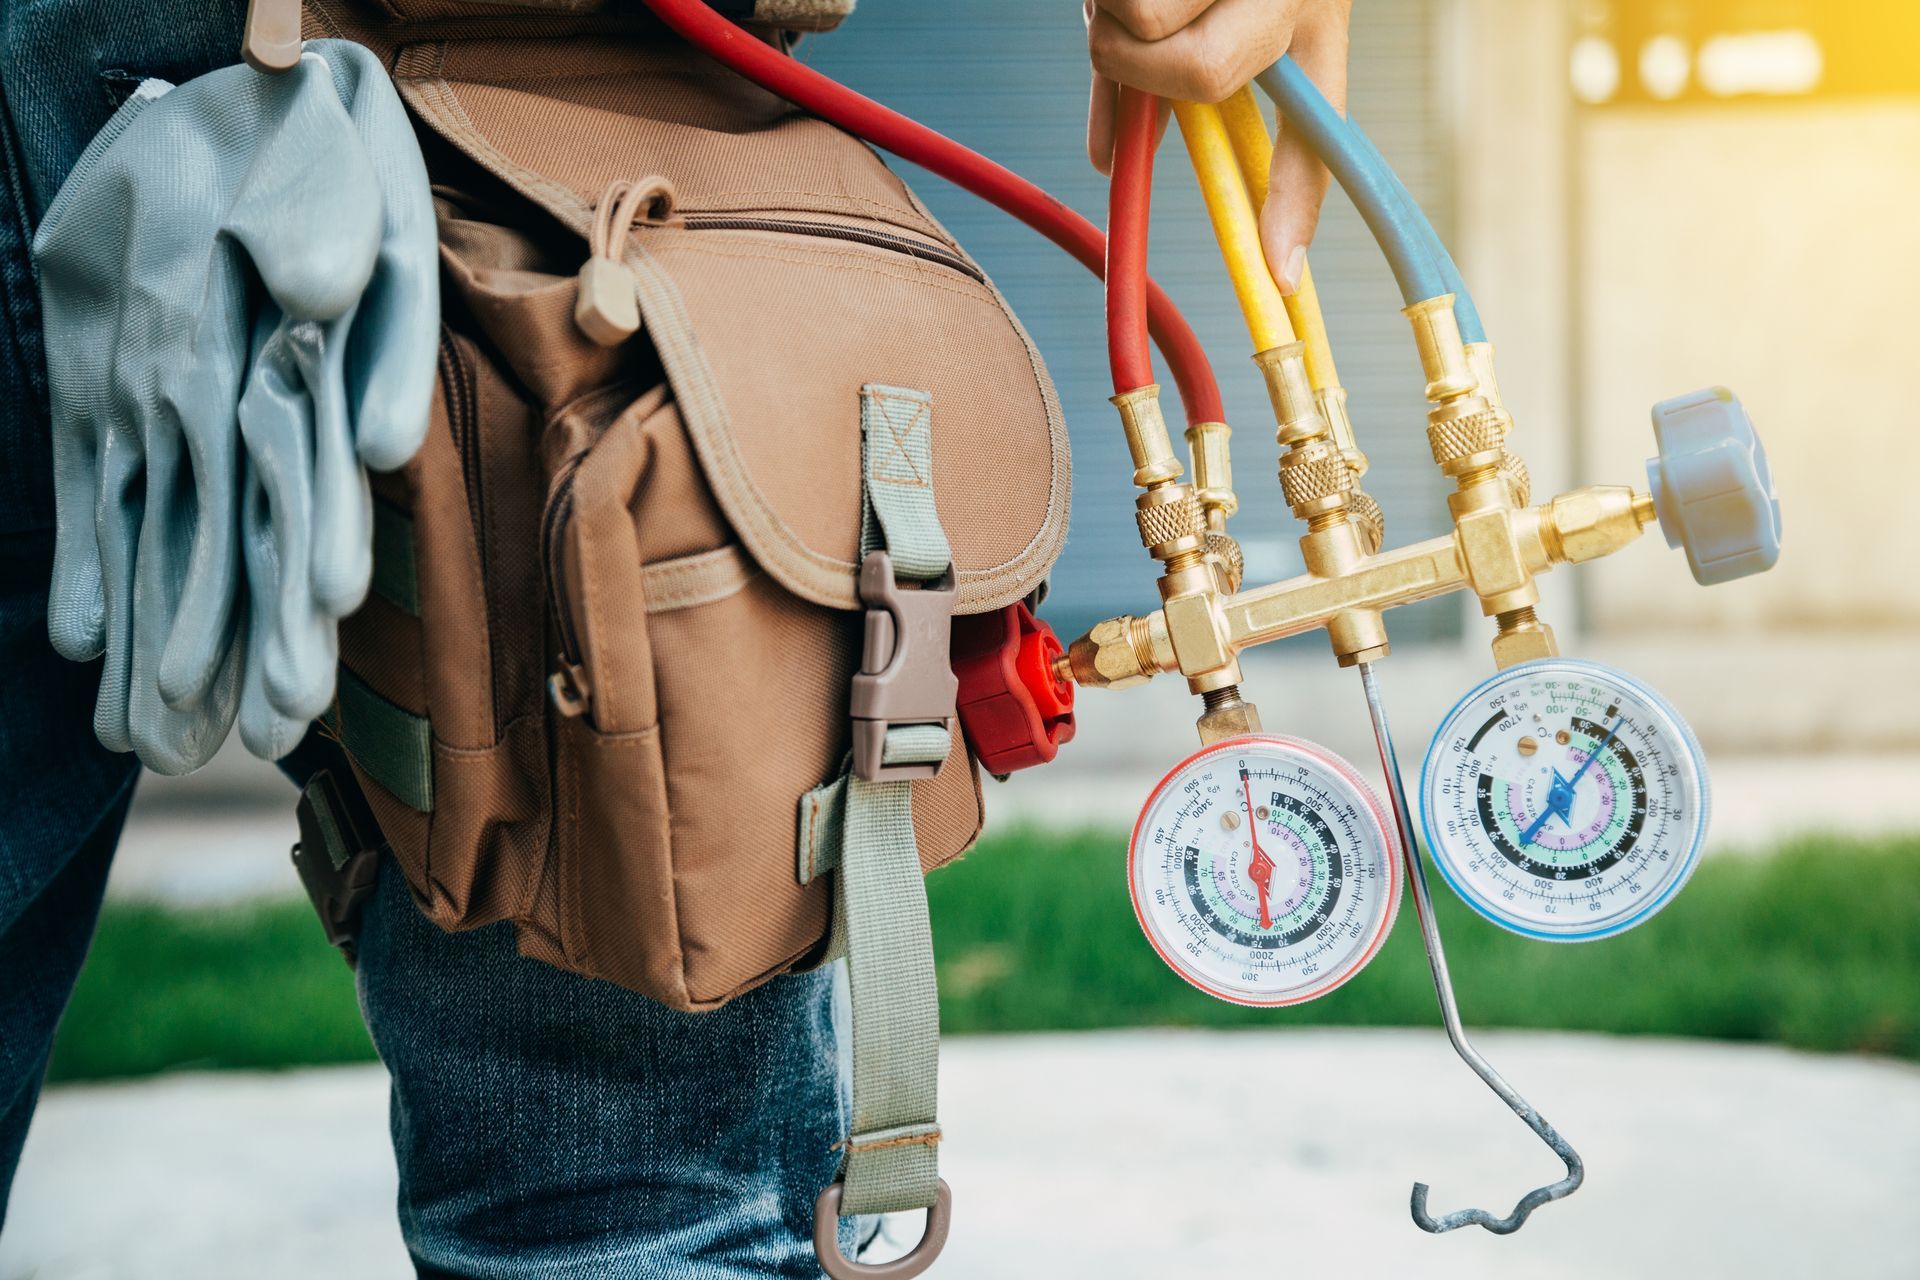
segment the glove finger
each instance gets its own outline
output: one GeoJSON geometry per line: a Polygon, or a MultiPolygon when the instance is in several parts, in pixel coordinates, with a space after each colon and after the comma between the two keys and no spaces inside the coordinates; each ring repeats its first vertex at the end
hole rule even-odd
{"type": "Polygon", "coordinates": [[[144,463],[139,438],[127,422],[110,420],[99,455],[99,475],[94,504],[94,530],[100,556],[102,589],[103,664],[101,684],[94,717],[96,736],[110,750],[124,752],[133,749],[128,724],[128,696],[133,643],[134,577],[139,530],[144,506],[144,463]]]}
{"type": "Polygon", "coordinates": [[[133,577],[132,640],[129,663],[127,720],[131,745],[143,763],[156,772],[171,775],[189,773],[210,759],[230,729],[236,704],[235,671],[226,671],[226,688],[220,686],[219,671],[234,664],[234,646],[226,644],[210,658],[217,671],[208,696],[186,711],[169,708],[160,695],[158,672],[171,629],[179,613],[197,515],[192,474],[186,464],[182,432],[171,405],[163,402],[144,420],[145,500],[133,577]]]}
{"type": "Polygon", "coordinates": [[[425,435],[433,386],[439,327],[439,290],[437,228],[429,179],[413,127],[385,69],[367,49],[347,42],[322,41],[311,44],[332,66],[336,89],[367,149],[375,173],[382,220],[378,261],[351,328],[347,356],[348,399],[358,457],[374,470],[396,470],[414,455],[425,435]]]}
{"type": "Polygon", "coordinates": [[[204,699],[232,645],[239,615],[240,559],[238,544],[240,447],[236,404],[251,342],[246,276],[238,253],[216,251],[189,360],[178,371],[163,399],[163,410],[178,423],[186,451],[181,483],[192,513],[192,523],[170,550],[184,558],[178,571],[182,579],[157,670],[158,693],[167,706],[181,711],[197,706],[204,699]]]}
{"type": "Polygon", "coordinates": [[[105,643],[104,601],[100,547],[95,521],[99,474],[96,462],[97,438],[90,415],[64,413],[56,394],[52,443],[55,508],[55,541],[52,579],[48,605],[48,633],[55,652],[72,661],[88,661],[102,654],[105,643]]]}
{"type": "MultiPolygon", "coordinates": [[[[282,758],[302,741],[306,721],[280,713],[267,693],[266,672],[270,665],[267,643],[274,630],[280,576],[275,544],[271,536],[249,536],[244,539],[249,609],[240,629],[247,655],[239,712],[239,731],[243,744],[254,756],[271,761],[282,758]]],[[[251,531],[270,530],[269,498],[258,475],[250,472],[243,481],[242,526],[251,531]]]]}
{"type": "Polygon", "coordinates": [[[386,472],[403,466],[416,454],[426,435],[435,380],[440,327],[436,241],[429,200],[424,237],[389,238],[372,281],[349,331],[346,355],[347,394],[356,454],[367,467],[386,472]],[[409,242],[424,238],[424,249],[409,242]]]}
{"type": "MultiPolygon", "coordinates": [[[[263,338],[240,410],[241,429],[248,448],[244,548],[257,635],[252,645],[259,655],[263,693],[281,713],[304,720],[317,716],[331,698],[337,650],[333,622],[317,605],[312,592],[311,557],[315,505],[312,405],[303,373],[303,351],[319,330],[312,322],[290,323],[283,319],[263,338]]],[[[263,315],[262,330],[273,317],[263,315]]]]}
{"type": "Polygon", "coordinates": [[[321,334],[318,346],[302,344],[299,351],[312,405],[313,456],[312,593],[317,606],[330,617],[342,619],[362,604],[372,576],[372,520],[370,488],[354,450],[344,382],[345,338],[353,323],[353,312],[324,327],[310,326],[321,334]]]}
{"type": "Polygon", "coordinates": [[[296,319],[327,321],[346,313],[361,296],[374,269],[380,241],[379,193],[371,160],[338,95],[326,60],[311,52],[281,77],[269,102],[273,114],[253,156],[252,165],[225,222],[226,233],[246,248],[265,288],[283,312],[296,319]]]}

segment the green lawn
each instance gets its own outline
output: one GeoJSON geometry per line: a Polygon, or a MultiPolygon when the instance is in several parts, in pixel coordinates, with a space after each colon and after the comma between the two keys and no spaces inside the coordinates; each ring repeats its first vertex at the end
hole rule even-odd
{"type": "MultiPolygon", "coordinates": [[[[1878,842],[1808,842],[1760,859],[1716,857],[1658,919],[1618,939],[1576,946],[1528,942],[1480,921],[1435,881],[1452,967],[1468,1024],[1773,1041],[1809,1049],[1920,1057],[1920,837],[1878,842]]],[[[954,1034],[1154,1025],[1195,1026],[1403,1025],[1436,1023],[1437,1016],[1410,904],[1372,966],[1335,994],[1299,1009],[1271,1012],[1229,1006],[1193,991],[1167,971],[1137,931],[1126,896],[1121,836],[1001,833],[929,882],[940,963],[944,1029],[954,1034]]],[[[373,1056],[356,1011],[351,979],[301,901],[190,912],[112,903],[56,1044],[54,1079],[103,1078],[187,1067],[260,1067],[359,1060],[373,1056]]]]}

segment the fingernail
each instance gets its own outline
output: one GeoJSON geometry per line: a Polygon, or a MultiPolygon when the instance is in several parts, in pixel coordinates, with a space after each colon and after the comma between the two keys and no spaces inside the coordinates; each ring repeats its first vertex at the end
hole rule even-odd
{"type": "Polygon", "coordinates": [[[1289,253],[1280,274],[1279,282],[1283,293],[1291,295],[1297,290],[1305,268],[1306,256],[1306,246],[1297,244],[1289,253]]]}

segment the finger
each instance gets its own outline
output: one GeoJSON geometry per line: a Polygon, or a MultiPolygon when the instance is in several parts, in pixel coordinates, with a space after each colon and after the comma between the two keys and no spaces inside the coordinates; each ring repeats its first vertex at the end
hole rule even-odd
{"type": "MultiPolygon", "coordinates": [[[[246,651],[245,674],[238,715],[240,738],[249,751],[263,760],[278,760],[292,750],[304,735],[307,720],[281,713],[268,693],[267,674],[274,660],[268,649],[268,638],[274,633],[276,608],[281,597],[279,565],[274,541],[268,532],[264,537],[246,537],[244,558],[248,583],[248,614],[240,629],[246,651]]],[[[243,483],[242,522],[250,530],[270,531],[269,498],[259,475],[249,472],[243,483]]]]}
{"type": "Polygon", "coordinates": [[[240,454],[236,405],[250,345],[246,275],[237,253],[227,251],[211,261],[194,358],[166,402],[182,416],[180,427],[186,450],[186,482],[190,485],[193,525],[183,544],[171,550],[182,559],[183,580],[157,673],[158,692],[166,706],[183,712],[202,704],[233,645],[241,586],[238,542],[240,454]]]}
{"type": "MultiPolygon", "coordinates": [[[[1307,250],[1314,237],[1330,181],[1328,171],[1297,131],[1288,129],[1283,121],[1277,138],[1267,196],[1260,218],[1263,249],[1279,286],[1288,294],[1296,289],[1305,266],[1307,250]]],[[[1346,106],[1348,45],[1347,6],[1344,0],[1315,7],[1294,33],[1288,53],[1342,115],[1346,106]]]]}
{"type": "Polygon", "coordinates": [[[97,440],[91,416],[81,413],[66,415],[55,397],[56,419],[52,436],[55,531],[53,571],[48,606],[49,637],[56,652],[71,661],[89,661],[105,651],[104,606],[101,557],[95,522],[95,499],[99,477],[96,462],[97,440]]]}
{"type": "Polygon", "coordinates": [[[1095,72],[1121,83],[1170,99],[1211,103],[1223,100],[1287,50],[1300,0],[1218,0],[1194,20],[1161,40],[1142,40],[1106,11],[1097,12],[1089,26],[1089,49],[1095,72]]]}
{"type": "Polygon", "coordinates": [[[366,476],[355,453],[347,407],[344,365],[348,334],[355,318],[353,312],[325,326],[300,325],[304,337],[294,348],[307,394],[312,436],[312,504],[310,588],[315,606],[328,617],[343,618],[356,610],[364,599],[371,577],[372,500],[366,476]]]}
{"type": "Polygon", "coordinates": [[[139,529],[144,509],[144,462],[139,436],[128,421],[109,421],[100,456],[99,481],[94,503],[94,531],[100,553],[103,613],[103,669],[95,713],[96,736],[109,750],[125,752],[133,749],[127,721],[134,618],[134,577],[139,529]]]}
{"type": "Polygon", "coordinates": [[[1125,27],[1129,33],[1143,41],[1159,41],[1185,27],[1213,4],[1215,0],[1089,0],[1089,7],[1101,10],[1125,27]]]}
{"type": "Polygon", "coordinates": [[[1111,80],[1094,72],[1091,76],[1087,134],[1088,157],[1095,169],[1104,176],[1111,177],[1114,145],[1117,102],[1117,85],[1111,80]]]}
{"type": "Polygon", "coordinates": [[[261,693],[283,714],[304,720],[322,711],[332,692],[334,627],[313,599],[311,561],[314,509],[312,404],[297,348],[302,341],[311,341],[317,325],[288,323],[269,307],[256,325],[256,355],[239,411],[246,452],[241,538],[250,600],[250,664],[257,666],[261,693]]]}
{"type": "MultiPolygon", "coordinates": [[[[158,676],[168,638],[179,615],[196,519],[194,487],[185,457],[178,396],[159,396],[144,418],[145,502],[133,581],[133,621],[128,686],[128,728],[133,751],[149,769],[168,776],[190,773],[211,759],[230,727],[236,704],[231,686],[221,689],[217,677],[209,681],[215,695],[186,710],[172,710],[161,697],[158,676]]],[[[211,658],[216,669],[231,663],[231,645],[224,645],[211,658]]]]}
{"type": "Polygon", "coordinates": [[[379,176],[384,232],[376,268],[364,296],[346,327],[346,394],[354,452],[366,466],[382,471],[401,468],[415,454],[425,437],[436,373],[440,323],[438,233],[429,180],[413,133],[383,71],[369,93],[374,100],[356,112],[356,120],[366,129],[379,176]]]}

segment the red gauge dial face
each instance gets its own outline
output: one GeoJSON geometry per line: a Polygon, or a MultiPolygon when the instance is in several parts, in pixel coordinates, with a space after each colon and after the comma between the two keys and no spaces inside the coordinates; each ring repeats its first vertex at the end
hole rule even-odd
{"type": "Polygon", "coordinates": [[[1324,995],[1358,972],[1377,951],[1394,919],[1400,891],[1399,867],[1378,800],[1349,763],[1316,745],[1276,735],[1252,735],[1214,744],[1181,763],[1154,789],[1136,825],[1129,851],[1129,881],[1136,916],[1157,953],[1188,982],[1220,999],[1256,1006],[1288,1006],[1324,995]]]}

